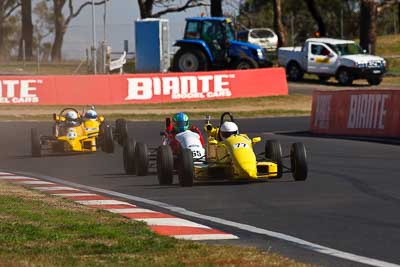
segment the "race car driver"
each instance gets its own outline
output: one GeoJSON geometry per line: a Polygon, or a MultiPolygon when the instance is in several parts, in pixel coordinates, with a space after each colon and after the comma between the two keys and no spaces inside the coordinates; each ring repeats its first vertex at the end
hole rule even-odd
{"type": "Polygon", "coordinates": [[[189,130],[195,134],[197,139],[199,139],[203,147],[204,147],[204,141],[201,133],[199,129],[199,128],[194,125],[190,125],[189,119],[188,115],[182,112],[180,112],[175,114],[172,118],[172,123],[167,126],[166,130],[165,130],[168,135],[167,141],[171,147],[174,152],[178,152],[180,148],[180,144],[178,142],[175,137],[177,134],[182,133],[188,130],[189,130]]]}

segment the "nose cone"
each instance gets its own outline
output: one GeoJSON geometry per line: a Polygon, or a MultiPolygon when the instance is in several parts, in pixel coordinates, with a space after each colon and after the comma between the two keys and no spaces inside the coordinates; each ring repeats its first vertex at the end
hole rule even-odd
{"type": "Polygon", "coordinates": [[[257,177],[257,167],[255,162],[254,161],[252,162],[248,161],[246,162],[242,162],[239,164],[241,171],[241,176],[244,176],[241,178],[247,178],[256,179],[257,177]]]}

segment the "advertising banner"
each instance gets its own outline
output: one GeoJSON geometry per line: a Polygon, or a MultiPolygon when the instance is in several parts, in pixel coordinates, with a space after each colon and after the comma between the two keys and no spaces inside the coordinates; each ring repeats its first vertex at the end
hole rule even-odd
{"type": "Polygon", "coordinates": [[[160,73],[138,74],[110,75],[51,76],[0,76],[0,104],[35,104],[44,105],[67,104],[76,105],[97,104],[101,105],[143,103],[157,103],[191,101],[232,98],[268,96],[277,95],[288,95],[288,90],[284,68],[265,68],[263,69],[183,73],[160,73]]]}
{"type": "Polygon", "coordinates": [[[394,137],[400,137],[400,90],[380,90],[354,90],[332,91],[318,91],[314,92],[313,99],[310,129],[314,133],[344,135],[394,137]]]}

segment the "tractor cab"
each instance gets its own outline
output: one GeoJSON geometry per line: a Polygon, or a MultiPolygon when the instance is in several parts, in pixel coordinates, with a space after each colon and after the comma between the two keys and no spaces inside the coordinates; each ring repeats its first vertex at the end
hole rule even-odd
{"type": "Polygon", "coordinates": [[[173,45],[180,47],[173,60],[173,70],[185,72],[188,71],[203,71],[219,69],[247,69],[268,66],[265,51],[261,47],[248,43],[236,41],[234,32],[232,22],[229,18],[217,17],[195,17],[186,19],[187,23],[185,29],[184,38],[178,41],[173,45]]]}

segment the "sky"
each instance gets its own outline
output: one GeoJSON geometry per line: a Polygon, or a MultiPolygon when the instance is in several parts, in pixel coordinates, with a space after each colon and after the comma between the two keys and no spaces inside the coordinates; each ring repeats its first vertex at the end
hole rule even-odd
{"type": "MultiPolygon", "coordinates": [[[[123,51],[123,46],[124,40],[128,40],[130,52],[134,51],[135,34],[134,27],[135,20],[140,18],[137,0],[112,0],[108,3],[107,10],[106,39],[108,44],[111,45],[112,52],[119,52],[123,51]]],[[[73,19],[68,28],[64,39],[63,50],[63,55],[64,59],[83,59],[87,56],[85,50],[92,45],[92,10],[91,6],[87,6],[82,11],[79,16],[73,19]]],[[[169,42],[173,53],[172,45],[174,41],[182,37],[185,24],[185,17],[198,16],[203,12],[207,14],[209,8],[202,7],[191,9],[187,11],[178,13],[173,13],[160,17],[169,20],[169,42]]],[[[103,22],[104,6],[95,6],[96,30],[96,36],[97,42],[103,41],[104,36],[103,32],[104,26],[103,22]]],[[[81,3],[86,2],[83,0],[75,0],[77,6],[81,3]]],[[[64,12],[68,12],[67,4],[64,12]]]]}

